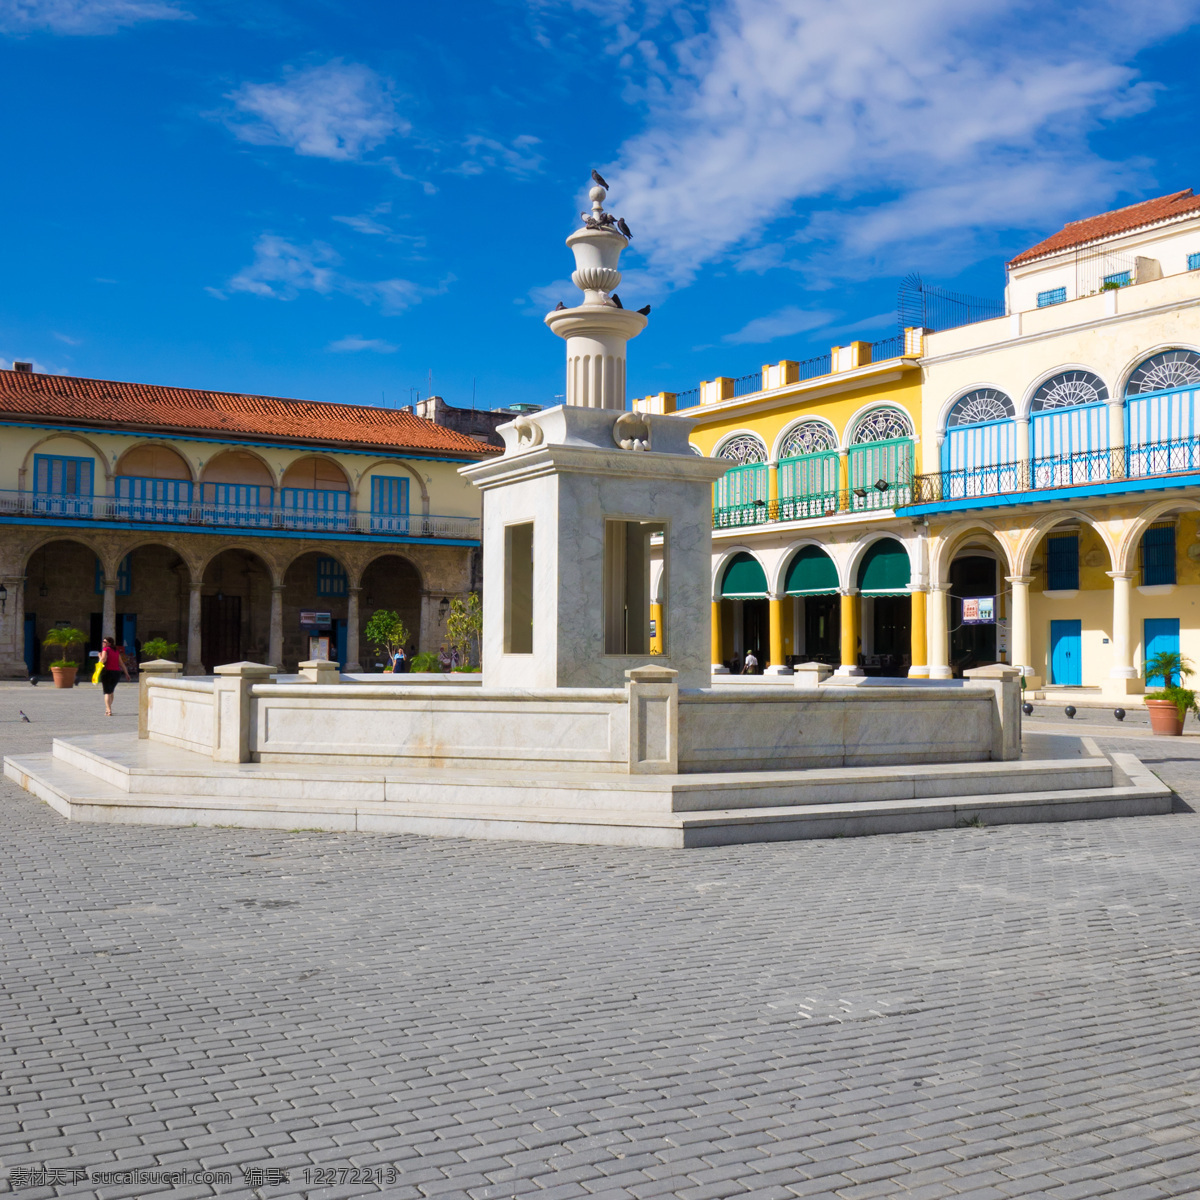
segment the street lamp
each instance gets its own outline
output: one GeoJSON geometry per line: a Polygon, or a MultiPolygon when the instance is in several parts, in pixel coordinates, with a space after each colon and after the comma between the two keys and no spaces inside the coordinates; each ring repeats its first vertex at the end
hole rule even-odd
{"type": "Polygon", "coordinates": [[[450,606],[449,598],[443,597],[438,606],[439,620],[444,621],[448,613],[450,606]]]}

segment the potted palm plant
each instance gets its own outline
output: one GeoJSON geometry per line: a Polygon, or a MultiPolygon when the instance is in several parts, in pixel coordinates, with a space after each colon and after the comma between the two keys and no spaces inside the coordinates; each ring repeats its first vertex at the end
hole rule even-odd
{"type": "Polygon", "coordinates": [[[78,663],[67,654],[73,646],[86,644],[87,636],[80,630],[73,627],[57,627],[48,631],[43,640],[43,645],[61,647],[64,656],[50,664],[55,686],[59,688],[72,688],[75,683],[78,663]]]}
{"type": "Polygon", "coordinates": [[[1146,696],[1144,702],[1149,714],[1152,731],[1157,734],[1178,736],[1182,734],[1185,717],[1190,710],[1200,720],[1195,691],[1182,686],[1184,679],[1194,674],[1190,661],[1175,651],[1163,651],[1152,656],[1145,664],[1145,677],[1149,679],[1159,677],[1163,678],[1163,688],[1146,696]]]}

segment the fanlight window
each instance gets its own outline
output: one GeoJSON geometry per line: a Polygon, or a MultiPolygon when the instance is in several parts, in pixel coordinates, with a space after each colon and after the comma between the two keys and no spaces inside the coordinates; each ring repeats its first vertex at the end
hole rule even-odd
{"type": "Polygon", "coordinates": [[[1171,350],[1154,355],[1138,366],[1132,374],[1126,387],[1126,396],[1200,385],[1200,354],[1189,350],[1171,350]]]}
{"type": "Polygon", "coordinates": [[[1090,372],[1078,370],[1063,373],[1048,380],[1039,387],[1033,398],[1032,412],[1046,411],[1086,405],[1106,401],[1108,397],[1107,387],[1099,377],[1090,372]]]}
{"type": "Polygon", "coordinates": [[[785,438],[780,451],[780,458],[791,458],[832,451],[836,448],[835,436],[829,427],[819,422],[804,422],[791,430],[785,438]]]}
{"type": "Polygon", "coordinates": [[[906,415],[895,409],[880,409],[867,414],[858,424],[853,434],[852,443],[856,445],[908,438],[912,437],[912,427],[906,415]]]}
{"type": "Polygon", "coordinates": [[[742,435],[733,438],[723,445],[717,456],[734,462],[739,466],[762,464],[767,461],[766,449],[762,442],[750,435],[742,435]]]}
{"type": "Polygon", "coordinates": [[[1015,408],[1011,399],[1004,393],[992,388],[981,388],[964,395],[952,408],[948,421],[948,427],[975,425],[1012,418],[1015,414],[1015,408]]]}

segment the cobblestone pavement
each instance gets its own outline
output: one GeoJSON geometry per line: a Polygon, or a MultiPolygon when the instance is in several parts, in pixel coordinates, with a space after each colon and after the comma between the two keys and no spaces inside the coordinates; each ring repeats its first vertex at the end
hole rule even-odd
{"type": "MultiPolygon", "coordinates": [[[[1156,818],[671,852],[434,840],[415,837],[72,825],[7,782],[0,786],[4,931],[0,1034],[0,1172],[26,1197],[358,1196],[792,1198],[1200,1197],[1200,817],[1186,812],[1156,818]],[[40,1165],[94,1172],[145,1169],[230,1172],[232,1183],[41,1182],[40,1165]],[[379,1172],[377,1184],[347,1173],[350,1167],[379,1172]]],[[[0,738],[6,751],[46,748],[51,732],[105,728],[98,694],[0,686],[0,738]]],[[[1200,738],[1126,740],[1193,799],[1200,796],[1200,738]]],[[[106,726],[131,728],[128,711],[106,726]]],[[[135,698],[118,688],[118,711],[135,698]]]]}

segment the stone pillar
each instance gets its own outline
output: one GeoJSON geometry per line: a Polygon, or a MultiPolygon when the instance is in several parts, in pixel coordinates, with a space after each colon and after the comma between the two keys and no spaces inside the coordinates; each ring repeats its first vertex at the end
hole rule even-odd
{"type": "Polygon", "coordinates": [[[0,671],[5,677],[22,678],[29,674],[24,658],[24,627],[25,623],[24,602],[24,590],[25,578],[21,576],[4,576],[0,578],[7,591],[5,612],[0,613],[0,671]]]}
{"type": "Polygon", "coordinates": [[[268,658],[278,671],[283,671],[283,585],[272,584],[269,626],[268,658]]]}
{"type": "Polygon", "coordinates": [[[213,761],[240,763],[251,761],[251,747],[250,742],[252,689],[255,684],[269,682],[276,672],[272,665],[247,662],[216,666],[213,695],[213,761]]]}
{"type": "Polygon", "coordinates": [[[765,669],[764,674],[777,675],[791,675],[792,669],[784,664],[783,629],[783,604],[789,602],[788,598],[771,593],[768,597],[769,631],[769,643],[768,654],[770,665],[765,669]]]}
{"type": "Polygon", "coordinates": [[[841,592],[840,614],[841,632],[841,654],[842,662],[836,672],[837,676],[863,676],[866,672],[857,664],[859,632],[859,598],[857,589],[846,589],[841,592]]]}
{"type": "Polygon", "coordinates": [[[359,606],[361,589],[357,586],[348,587],[347,620],[347,642],[343,652],[344,670],[348,673],[361,673],[363,668],[359,660],[360,648],[360,617],[359,606]]]}
{"type": "Polygon", "coordinates": [[[188,614],[187,659],[184,671],[185,675],[204,675],[204,670],[202,659],[201,634],[201,606],[202,582],[192,581],[190,585],[188,614]]]}
{"type": "Polygon", "coordinates": [[[712,670],[714,674],[728,674],[729,672],[724,662],[721,611],[721,600],[712,601],[711,634],[711,646],[712,670]]]}
{"type": "Polygon", "coordinates": [[[1020,672],[1015,668],[1001,663],[964,670],[964,679],[977,684],[984,684],[994,691],[996,698],[993,726],[993,738],[991,757],[992,761],[1013,761],[1020,758],[1022,717],[1021,706],[1020,672]]]}
{"type": "Polygon", "coordinates": [[[629,718],[628,773],[633,774],[676,774],[678,769],[678,672],[671,668],[649,665],[625,671],[629,718]]]}
{"type": "Polygon", "coordinates": [[[116,602],[117,580],[108,578],[105,574],[103,585],[102,618],[102,636],[116,638],[116,602]]]}
{"type": "Polygon", "coordinates": [[[1016,448],[1018,463],[1018,476],[1017,485],[1019,489],[1026,490],[1032,487],[1030,420],[1028,416],[1022,417],[1017,416],[1016,421],[1016,448]]]}
{"type": "Polygon", "coordinates": [[[930,672],[927,649],[927,617],[926,590],[913,587],[911,594],[911,613],[910,617],[911,643],[909,677],[918,678],[928,678],[930,672]]]}
{"type": "Polygon", "coordinates": [[[1123,399],[1109,399],[1108,409],[1111,479],[1124,479],[1126,475],[1125,412],[1123,399]]]}
{"type": "Polygon", "coordinates": [[[1005,577],[1011,588],[1010,629],[1010,656],[1011,664],[1019,668],[1025,677],[1033,674],[1031,660],[1029,603],[1029,585],[1033,579],[1032,575],[1005,577]]]}
{"type": "Polygon", "coordinates": [[[929,660],[929,677],[933,679],[947,679],[952,677],[949,661],[948,607],[948,586],[931,586],[928,595],[927,628],[928,632],[927,656],[929,660]]]}
{"type": "Polygon", "coordinates": [[[164,659],[145,662],[140,665],[138,675],[139,701],[139,716],[138,735],[139,739],[147,739],[149,735],[150,688],[157,680],[178,678],[184,669],[181,664],[164,659]]]}
{"type": "Polygon", "coordinates": [[[1113,582],[1112,655],[1112,665],[1104,689],[1105,695],[1124,696],[1141,690],[1136,683],[1141,673],[1132,662],[1133,637],[1131,623],[1131,597],[1133,573],[1112,571],[1107,573],[1113,582]]]}
{"type": "Polygon", "coordinates": [[[299,673],[303,681],[323,685],[337,685],[341,683],[341,672],[336,662],[325,660],[307,660],[299,663],[299,673]]]}

